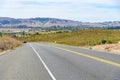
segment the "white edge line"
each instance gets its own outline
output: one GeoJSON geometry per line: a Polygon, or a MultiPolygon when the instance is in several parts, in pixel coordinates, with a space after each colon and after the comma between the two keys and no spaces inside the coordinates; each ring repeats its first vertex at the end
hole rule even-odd
{"type": "Polygon", "coordinates": [[[56,79],[50,70],[45,63],[41,57],[35,49],[35,48],[30,45],[30,46],[37,55],[40,60],[49,74],[53,80],[57,80],[56,79]]]}

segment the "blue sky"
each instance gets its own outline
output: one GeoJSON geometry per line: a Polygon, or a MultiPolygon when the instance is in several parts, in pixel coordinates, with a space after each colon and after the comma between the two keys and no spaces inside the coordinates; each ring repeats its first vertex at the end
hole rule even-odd
{"type": "Polygon", "coordinates": [[[3,0],[1,1],[0,2],[0,17],[5,17],[22,18],[40,17],[50,17],[54,18],[69,19],[77,21],[90,22],[95,22],[112,21],[120,21],[120,0],[3,0]]]}

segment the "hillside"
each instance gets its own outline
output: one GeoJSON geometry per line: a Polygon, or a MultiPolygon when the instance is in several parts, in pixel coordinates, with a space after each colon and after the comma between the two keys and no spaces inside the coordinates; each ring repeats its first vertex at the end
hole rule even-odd
{"type": "Polygon", "coordinates": [[[3,17],[1,17],[0,20],[0,26],[3,27],[10,27],[8,26],[17,27],[21,27],[19,26],[28,27],[43,27],[58,26],[62,26],[60,27],[67,26],[80,26],[81,24],[81,22],[69,20],[60,19],[52,18],[36,18],[22,19],[18,19],[3,17]]]}
{"type": "Polygon", "coordinates": [[[23,37],[17,38],[20,40],[26,40],[30,42],[41,42],[39,41],[46,42],[51,42],[55,43],[64,44],[76,46],[92,46],[96,45],[107,44],[118,43],[120,40],[120,31],[104,30],[80,30],[78,31],[71,32],[67,32],[59,33],[61,32],[57,33],[59,32],[55,33],[50,33],[42,34],[38,33],[40,34],[34,34],[28,37],[23,37]]]}
{"type": "Polygon", "coordinates": [[[39,18],[41,17],[35,18],[21,19],[20,18],[18,19],[6,17],[0,17],[0,27],[12,27],[12,28],[16,27],[20,28],[35,27],[50,27],[52,26],[65,27],[63,26],[68,27],[79,27],[83,28],[94,27],[109,27],[110,29],[115,28],[120,29],[120,21],[116,21],[104,22],[90,23],[92,22],[84,22],[69,20],[62,19],[52,18],[39,18]]]}

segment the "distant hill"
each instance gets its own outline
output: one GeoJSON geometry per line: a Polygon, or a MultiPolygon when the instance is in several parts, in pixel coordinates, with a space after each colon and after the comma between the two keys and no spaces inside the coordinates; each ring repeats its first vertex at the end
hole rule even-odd
{"type": "Polygon", "coordinates": [[[113,28],[115,27],[120,28],[120,21],[106,22],[97,23],[85,22],[76,21],[70,20],[61,19],[53,18],[39,18],[41,17],[35,18],[21,19],[20,18],[18,19],[6,17],[0,17],[0,27],[14,27],[12,28],[16,27],[20,28],[35,27],[49,27],[53,26],[66,27],[109,27],[113,28]]]}

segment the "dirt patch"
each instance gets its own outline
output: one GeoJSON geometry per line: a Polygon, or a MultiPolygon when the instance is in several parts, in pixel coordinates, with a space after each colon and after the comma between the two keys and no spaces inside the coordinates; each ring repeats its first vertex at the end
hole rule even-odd
{"type": "Polygon", "coordinates": [[[120,54],[120,43],[116,44],[111,44],[99,45],[92,47],[93,50],[97,50],[104,51],[111,52],[115,53],[120,54]]]}
{"type": "Polygon", "coordinates": [[[6,50],[8,51],[0,51],[0,55],[2,55],[10,51],[11,50],[6,50]]]}

